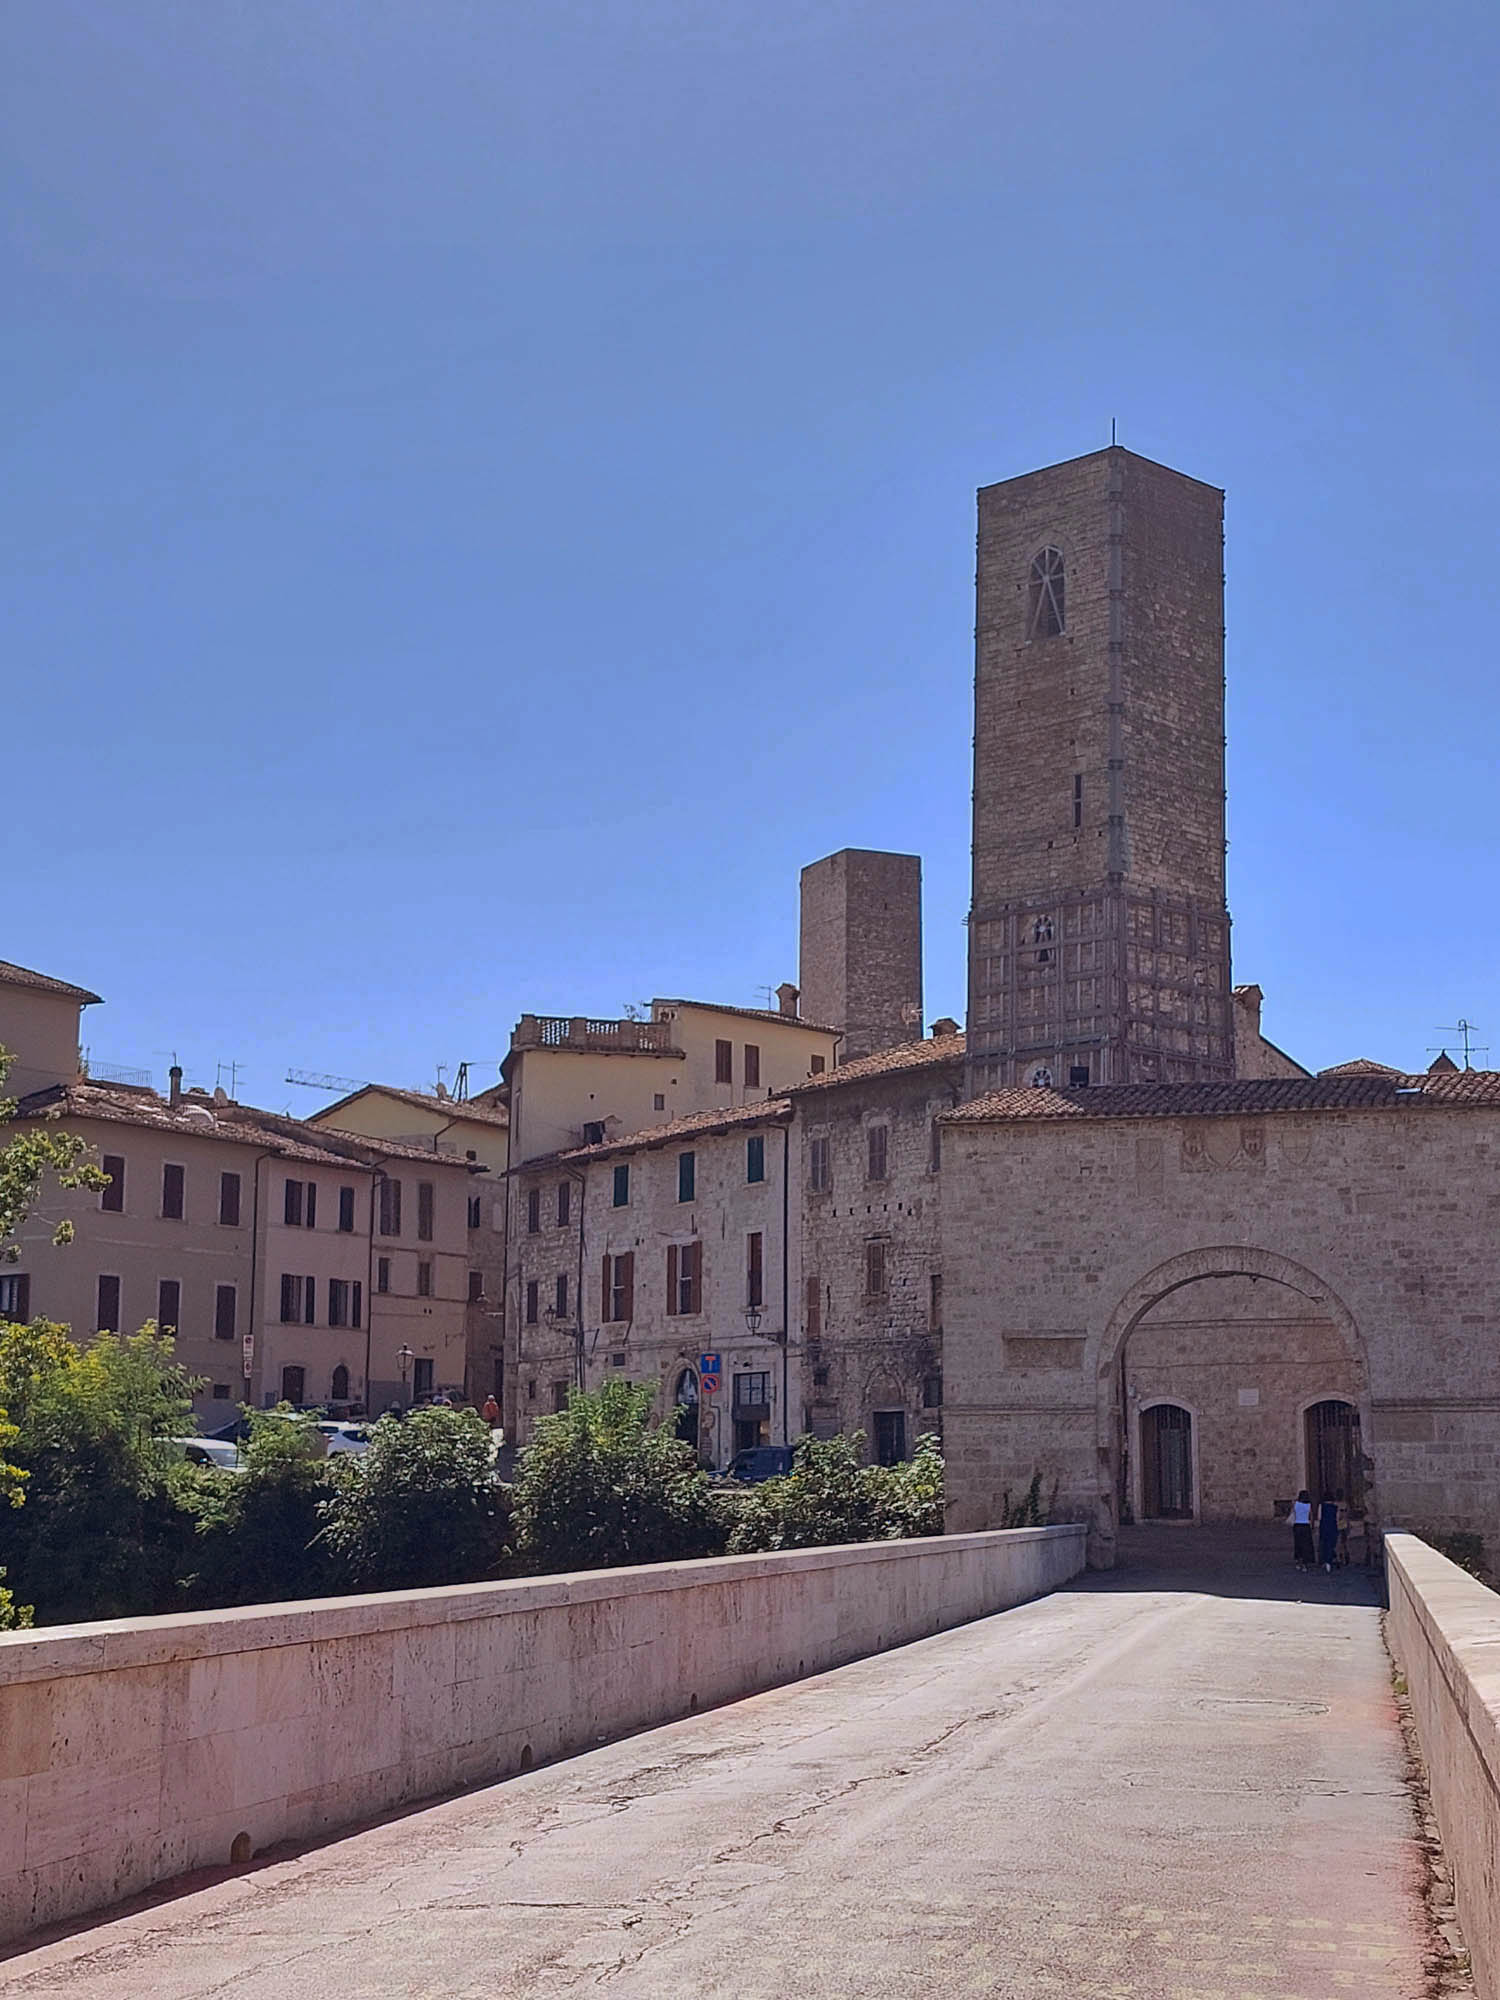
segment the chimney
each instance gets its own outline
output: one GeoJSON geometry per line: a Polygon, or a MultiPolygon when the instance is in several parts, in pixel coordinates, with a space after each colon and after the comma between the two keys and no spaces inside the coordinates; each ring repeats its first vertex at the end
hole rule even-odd
{"type": "Polygon", "coordinates": [[[959,1032],[958,1024],[956,1020],[950,1017],[940,1017],[931,1024],[931,1034],[933,1038],[947,1037],[955,1035],[959,1032]]]}
{"type": "Polygon", "coordinates": [[[788,1018],[797,1018],[799,1010],[799,987],[789,982],[784,982],[775,990],[780,1013],[788,1018]]]}
{"type": "Polygon", "coordinates": [[[179,1064],[175,1063],[169,1068],[169,1106],[175,1110],[181,1101],[183,1069],[179,1064]]]}

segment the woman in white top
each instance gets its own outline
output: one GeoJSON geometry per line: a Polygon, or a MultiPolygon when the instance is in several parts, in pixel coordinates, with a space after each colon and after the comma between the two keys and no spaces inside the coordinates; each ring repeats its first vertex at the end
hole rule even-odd
{"type": "Polygon", "coordinates": [[[1310,1493],[1304,1488],[1298,1495],[1287,1521],[1293,1531],[1293,1556],[1299,1570],[1307,1570],[1315,1564],[1316,1558],[1313,1540],[1312,1518],[1313,1510],[1310,1493]]]}

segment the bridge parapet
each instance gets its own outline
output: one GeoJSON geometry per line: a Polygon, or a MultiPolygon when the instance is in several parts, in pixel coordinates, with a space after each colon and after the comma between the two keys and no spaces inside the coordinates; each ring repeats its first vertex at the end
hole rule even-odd
{"type": "Polygon", "coordinates": [[[0,1941],[109,1904],[189,1869],[241,1860],[280,1840],[318,1838],[393,1808],[483,1782],[1017,1605],[1057,1587],[1084,1567],[1084,1527],[1062,1526],[846,1546],[94,1624],[0,1636],[0,1941]]]}

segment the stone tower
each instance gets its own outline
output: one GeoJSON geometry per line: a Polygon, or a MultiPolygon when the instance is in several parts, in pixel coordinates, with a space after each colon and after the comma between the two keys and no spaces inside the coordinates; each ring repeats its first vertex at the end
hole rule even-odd
{"type": "Polygon", "coordinates": [[[1224,862],[1223,497],[1221,491],[1114,446],[979,490],[972,886],[969,944],[969,1089],[975,1094],[1012,1082],[1099,1083],[1210,1080],[1235,1074],[1224,862]]]}
{"type": "Polygon", "coordinates": [[[807,866],[801,873],[800,979],[802,1016],[844,1031],[837,1060],[843,1062],[922,1037],[921,861],[916,855],[845,849],[807,866]]]}

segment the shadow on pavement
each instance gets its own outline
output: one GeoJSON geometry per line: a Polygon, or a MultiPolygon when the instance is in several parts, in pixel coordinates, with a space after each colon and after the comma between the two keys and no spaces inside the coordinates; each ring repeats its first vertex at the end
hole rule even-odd
{"type": "Polygon", "coordinates": [[[1320,1567],[1300,1573],[1291,1557],[1291,1530],[1276,1526],[1226,1524],[1210,1526],[1140,1526],[1120,1530],[1115,1568],[1085,1574],[1065,1588],[1092,1591],[1172,1591],[1283,1602],[1320,1602],[1382,1606],[1385,1598],[1382,1567],[1355,1562],[1326,1574],[1320,1567]]]}

